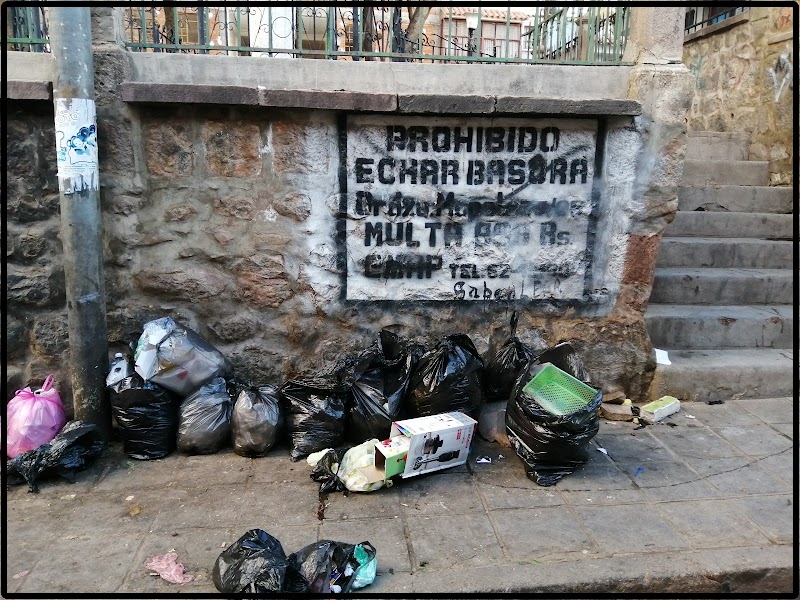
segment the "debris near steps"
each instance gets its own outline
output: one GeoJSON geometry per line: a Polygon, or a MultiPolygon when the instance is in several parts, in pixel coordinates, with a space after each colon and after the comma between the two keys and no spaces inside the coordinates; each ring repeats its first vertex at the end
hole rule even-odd
{"type": "Polygon", "coordinates": [[[608,420],[617,421],[631,421],[633,417],[632,409],[630,404],[626,405],[622,404],[609,403],[603,402],[600,407],[600,416],[608,420]]]}
{"type": "Polygon", "coordinates": [[[663,396],[657,400],[640,407],[640,417],[645,423],[652,424],[660,421],[668,416],[676,413],[680,411],[680,402],[677,398],[670,396],[663,396]]]}

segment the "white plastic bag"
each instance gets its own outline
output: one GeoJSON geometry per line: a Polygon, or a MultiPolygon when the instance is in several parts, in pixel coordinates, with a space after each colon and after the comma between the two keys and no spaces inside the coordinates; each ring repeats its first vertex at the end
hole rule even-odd
{"type": "MultiPolygon", "coordinates": [[[[384,486],[384,481],[380,481],[369,483],[365,475],[359,471],[360,468],[367,467],[374,464],[374,460],[375,444],[379,441],[376,439],[372,439],[352,448],[345,453],[341,461],[337,474],[338,478],[342,481],[348,490],[354,492],[370,492],[379,489],[384,486]]],[[[385,482],[390,485],[392,482],[385,482]]]]}

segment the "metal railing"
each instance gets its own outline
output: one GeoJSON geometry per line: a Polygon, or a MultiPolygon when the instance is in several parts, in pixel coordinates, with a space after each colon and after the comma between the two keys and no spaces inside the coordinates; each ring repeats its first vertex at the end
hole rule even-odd
{"type": "Polygon", "coordinates": [[[49,52],[50,50],[47,22],[47,9],[43,7],[18,7],[6,7],[7,13],[7,24],[5,34],[5,41],[9,50],[34,52],[49,52]]]}
{"type": "Polygon", "coordinates": [[[170,52],[320,59],[423,62],[550,63],[573,64],[620,64],[629,26],[630,7],[517,7],[482,9],[478,7],[389,7],[293,6],[233,7],[142,6],[124,9],[126,44],[132,50],[142,52],[170,52]]]}
{"type": "Polygon", "coordinates": [[[750,10],[749,6],[740,7],[722,6],[697,6],[695,7],[687,7],[685,19],[684,34],[687,35],[697,32],[710,25],[714,25],[741,13],[750,10]]]}
{"type": "MultiPolygon", "coordinates": [[[[481,9],[477,7],[397,7],[292,6],[288,2],[286,6],[237,7],[137,6],[122,9],[126,44],[132,51],[212,54],[319,59],[458,63],[463,62],[505,63],[613,64],[620,64],[628,32],[630,17],[630,7],[515,7],[481,9]]],[[[46,6],[16,7],[7,7],[6,45],[9,50],[50,52],[46,6]]]]}

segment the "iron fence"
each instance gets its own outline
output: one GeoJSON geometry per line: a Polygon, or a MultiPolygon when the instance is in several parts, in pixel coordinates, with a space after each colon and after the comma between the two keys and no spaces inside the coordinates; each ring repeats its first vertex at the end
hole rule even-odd
{"type": "Polygon", "coordinates": [[[50,48],[47,24],[47,12],[45,7],[7,7],[7,21],[5,41],[9,50],[35,52],[49,52],[50,48]]]}
{"type": "Polygon", "coordinates": [[[706,27],[719,23],[723,21],[750,9],[749,6],[742,7],[722,6],[696,6],[696,7],[686,7],[684,33],[688,35],[701,30],[706,27]]]}
{"type": "MultiPolygon", "coordinates": [[[[591,7],[531,7],[481,8],[477,6],[402,7],[398,6],[347,7],[343,6],[295,6],[287,2],[285,6],[128,6],[122,10],[126,46],[134,52],[190,53],[313,59],[460,63],[465,62],[504,63],[621,64],[630,21],[630,7],[599,6],[591,7]]],[[[8,7],[7,49],[48,53],[47,7],[8,7]]]]}

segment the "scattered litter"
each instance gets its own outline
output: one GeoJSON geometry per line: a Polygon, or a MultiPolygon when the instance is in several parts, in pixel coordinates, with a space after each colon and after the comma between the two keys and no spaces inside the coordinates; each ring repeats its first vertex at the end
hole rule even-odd
{"type": "Polygon", "coordinates": [[[141,506],[137,505],[131,508],[128,512],[129,515],[133,517],[138,515],[142,512],[141,510],[141,506]]]}
{"type": "Polygon", "coordinates": [[[668,352],[663,350],[658,349],[654,349],[656,356],[656,364],[671,365],[671,361],[670,361],[668,356],[668,352]]]}
{"type": "Polygon", "coordinates": [[[608,455],[608,451],[604,448],[601,447],[597,447],[596,449],[606,455],[608,455]]]}
{"type": "Polygon", "coordinates": [[[671,427],[677,427],[678,425],[678,424],[672,421],[666,421],[665,424],[671,427]]]}
{"type": "Polygon", "coordinates": [[[499,454],[498,457],[498,459],[503,460],[501,459],[505,459],[505,456],[501,454],[499,454]]]}
{"type": "Polygon", "coordinates": [[[634,475],[635,479],[637,477],[645,470],[644,467],[640,466],[638,466],[636,471],[634,475]]]}
{"type": "Polygon", "coordinates": [[[625,406],[630,406],[632,405],[632,401],[628,398],[625,398],[625,399],[622,404],[625,406]]]}
{"type": "Polygon", "coordinates": [[[19,579],[25,576],[31,571],[28,570],[24,570],[26,571],[22,571],[12,576],[13,579],[19,579]]]}
{"type": "Polygon", "coordinates": [[[489,456],[481,456],[476,459],[476,463],[479,464],[491,464],[492,460],[489,456]]]}
{"type": "Polygon", "coordinates": [[[134,495],[128,495],[125,500],[128,501],[132,501],[134,499],[134,495]]]}
{"type": "Polygon", "coordinates": [[[644,429],[647,425],[644,423],[642,423],[635,427],[634,426],[634,431],[644,429]]]}
{"type": "Polygon", "coordinates": [[[639,417],[634,417],[632,420],[633,423],[638,425],[640,422],[638,418],[639,417]]]}
{"type": "Polygon", "coordinates": [[[582,549],[582,554],[588,554],[589,552],[588,550],[584,549],[583,551],[582,549]]]}
{"type": "Polygon", "coordinates": [[[70,494],[59,497],[62,500],[67,500],[74,499],[76,495],[77,494],[70,494]]]}
{"type": "Polygon", "coordinates": [[[184,573],[184,567],[181,563],[177,563],[177,554],[174,552],[169,552],[164,555],[158,555],[150,558],[143,564],[146,568],[158,574],[163,579],[171,583],[180,584],[188,583],[195,578],[191,575],[184,573]]]}
{"type": "Polygon", "coordinates": [[[685,414],[686,418],[692,419],[696,419],[696,417],[692,415],[688,414],[685,414]]]}
{"type": "Polygon", "coordinates": [[[724,404],[726,400],[720,399],[716,400],[711,400],[707,401],[707,404],[710,405],[715,405],[724,404]]]}
{"type": "Polygon", "coordinates": [[[223,548],[225,548],[227,546],[227,542],[222,542],[220,547],[223,548]]]}
{"type": "Polygon", "coordinates": [[[652,424],[680,411],[680,402],[677,398],[670,396],[663,396],[657,400],[640,407],[640,417],[647,423],[652,424]]]}

